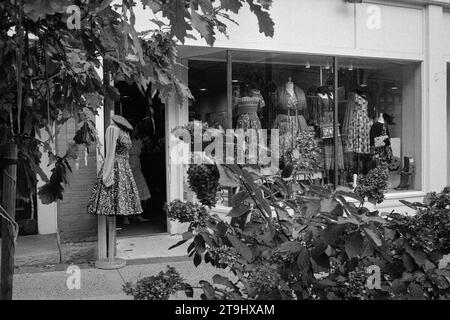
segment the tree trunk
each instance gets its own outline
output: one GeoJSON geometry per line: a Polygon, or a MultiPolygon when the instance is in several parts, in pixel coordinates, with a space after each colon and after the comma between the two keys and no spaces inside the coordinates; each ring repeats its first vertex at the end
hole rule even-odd
{"type": "MultiPolygon", "coordinates": [[[[15,238],[13,225],[4,220],[2,221],[1,264],[0,287],[0,300],[12,300],[13,279],[14,269],[15,238]]],[[[16,172],[17,166],[15,161],[17,158],[17,145],[14,143],[8,143],[5,146],[0,155],[7,163],[3,169],[2,203],[2,205],[13,221],[15,218],[16,190],[16,172]]]]}

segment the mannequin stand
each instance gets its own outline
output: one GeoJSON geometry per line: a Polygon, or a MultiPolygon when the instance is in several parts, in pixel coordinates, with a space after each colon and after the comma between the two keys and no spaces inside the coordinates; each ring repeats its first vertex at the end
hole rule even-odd
{"type": "Polygon", "coordinates": [[[99,232],[98,235],[98,251],[99,259],[95,262],[95,266],[99,269],[112,270],[123,268],[126,264],[125,260],[116,257],[116,216],[99,216],[98,225],[99,232]]]}

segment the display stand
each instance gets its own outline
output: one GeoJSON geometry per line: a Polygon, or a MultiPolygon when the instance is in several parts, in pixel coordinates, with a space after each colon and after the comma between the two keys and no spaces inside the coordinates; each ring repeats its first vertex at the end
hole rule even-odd
{"type": "Polygon", "coordinates": [[[126,261],[123,259],[115,257],[117,252],[116,245],[116,216],[98,216],[98,259],[95,263],[95,266],[100,269],[113,270],[122,268],[126,265],[126,261]]]}

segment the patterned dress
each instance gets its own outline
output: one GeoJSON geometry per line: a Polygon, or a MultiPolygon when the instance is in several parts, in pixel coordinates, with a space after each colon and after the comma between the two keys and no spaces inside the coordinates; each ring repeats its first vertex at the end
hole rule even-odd
{"type": "Polygon", "coordinates": [[[239,116],[237,120],[236,127],[237,128],[246,130],[251,129],[261,129],[261,123],[258,117],[257,112],[259,108],[265,107],[265,103],[263,98],[259,90],[252,90],[252,96],[248,96],[242,97],[237,98],[237,105],[239,116]]]}
{"type": "Polygon", "coordinates": [[[348,127],[347,147],[347,151],[350,152],[364,154],[370,154],[370,133],[371,121],[368,116],[368,104],[366,100],[359,96],[355,94],[355,102],[354,109],[351,116],[348,127]]]}
{"type": "Polygon", "coordinates": [[[288,114],[278,114],[274,122],[274,128],[279,130],[280,144],[279,149],[281,157],[286,154],[286,153],[294,148],[296,143],[296,139],[301,131],[307,128],[307,124],[305,118],[301,115],[295,115],[295,111],[298,105],[298,101],[296,95],[285,92],[288,96],[287,102],[287,106],[288,114]]]}
{"type": "Polygon", "coordinates": [[[114,125],[108,127],[106,135],[106,148],[107,146],[105,161],[99,173],[97,181],[92,191],[90,200],[88,206],[88,213],[100,215],[130,215],[139,214],[143,212],[140,202],[138,191],[129,162],[129,150],[132,145],[131,139],[128,133],[114,125]]]}

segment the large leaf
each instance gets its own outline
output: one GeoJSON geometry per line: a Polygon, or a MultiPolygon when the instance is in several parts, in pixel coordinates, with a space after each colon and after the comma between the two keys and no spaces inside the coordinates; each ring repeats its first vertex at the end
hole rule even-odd
{"type": "Polygon", "coordinates": [[[218,274],[217,274],[212,277],[214,285],[215,284],[219,284],[227,287],[234,290],[235,288],[235,287],[231,281],[227,278],[218,274]]]}
{"type": "Polygon", "coordinates": [[[246,244],[241,241],[235,236],[231,234],[227,234],[226,236],[236,250],[241,254],[243,258],[249,262],[253,261],[253,254],[251,250],[246,244]]]}
{"type": "Polygon", "coordinates": [[[228,11],[230,11],[237,14],[242,6],[242,4],[240,0],[220,0],[220,1],[222,8],[228,11]]]}
{"type": "Polygon", "coordinates": [[[264,34],[264,35],[269,37],[273,37],[274,33],[274,23],[270,16],[268,12],[263,10],[261,6],[253,3],[253,0],[246,0],[250,7],[250,10],[255,14],[258,20],[259,27],[259,31],[264,34]]]}
{"type": "Polygon", "coordinates": [[[241,216],[249,212],[250,211],[250,207],[246,205],[236,205],[238,206],[234,206],[228,213],[227,216],[233,217],[236,218],[241,216]]]}
{"type": "Polygon", "coordinates": [[[363,238],[359,232],[355,232],[347,238],[345,242],[345,250],[347,255],[350,259],[358,256],[360,253],[363,247],[363,238]]]}
{"type": "Polygon", "coordinates": [[[215,38],[214,37],[214,33],[213,26],[209,20],[199,14],[194,10],[191,10],[191,21],[192,25],[201,35],[206,41],[208,45],[212,46],[214,43],[215,38]]]}
{"type": "Polygon", "coordinates": [[[304,247],[302,248],[301,248],[299,253],[297,257],[297,264],[301,272],[303,273],[308,271],[310,267],[310,255],[308,250],[304,247]]]}
{"type": "Polygon", "coordinates": [[[364,232],[366,233],[370,240],[372,240],[374,244],[378,247],[381,247],[382,245],[382,241],[378,234],[369,228],[363,228],[364,232]]]}

